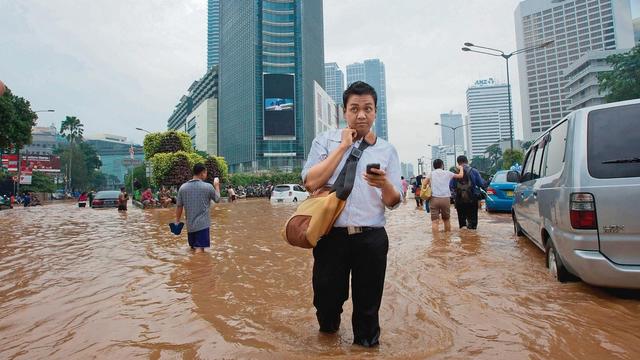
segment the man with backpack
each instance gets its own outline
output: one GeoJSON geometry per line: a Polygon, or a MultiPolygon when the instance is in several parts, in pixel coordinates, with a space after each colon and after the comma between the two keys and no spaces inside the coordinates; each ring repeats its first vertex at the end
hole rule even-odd
{"type": "Polygon", "coordinates": [[[481,198],[481,193],[480,189],[486,186],[484,181],[477,170],[469,166],[467,157],[463,155],[457,156],[457,164],[463,168],[464,176],[460,179],[452,179],[450,185],[452,192],[455,197],[455,205],[458,215],[459,228],[467,227],[467,229],[474,230],[477,228],[478,220],[478,202],[481,198]]]}

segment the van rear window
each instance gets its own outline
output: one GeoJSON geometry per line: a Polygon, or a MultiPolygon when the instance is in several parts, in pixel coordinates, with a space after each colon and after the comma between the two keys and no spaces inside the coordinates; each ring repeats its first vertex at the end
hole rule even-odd
{"type": "Polygon", "coordinates": [[[588,116],[587,152],[589,173],[596,178],[617,178],[640,177],[640,103],[613,108],[591,111],[588,116]]]}

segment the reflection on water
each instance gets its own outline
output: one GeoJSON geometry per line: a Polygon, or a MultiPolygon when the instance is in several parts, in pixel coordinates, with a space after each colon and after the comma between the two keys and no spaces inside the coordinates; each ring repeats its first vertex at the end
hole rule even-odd
{"type": "Polygon", "coordinates": [[[173,217],[172,209],[147,210],[131,209],[125,215],[113,210],[80,209],[69,203],[0,212],[0,328],[0,358],[32,359],[37,358],[237,358],[256,359],[325,357],[340,358],[486,358],[595,359],[610,358],[637,359],[640,355],[640,295],[636,292],[613,292],[578,283],[558,284],[545,272],[543,254],[526,239],[513,237],[509,215],[482,215],[478,231],[460,230],[432,235],[427,215],[407,204],[389,215],[390,245],[386,286],[381,312],[382,339],[379,349],[365,350],[351,346],[350,303],[346,303],[342,329],[335,337],[318,334],[312,301],[311,282],[312,255],[309,251],[290,247],[278,236],[281,224],[295,209],[290,206],[272,206],[266,201],[247,201],[218,205],[213,209],[212,248],[208,253],[192,253],[187,249],[186,235],[172,236],[167,225],[173,217]]]}

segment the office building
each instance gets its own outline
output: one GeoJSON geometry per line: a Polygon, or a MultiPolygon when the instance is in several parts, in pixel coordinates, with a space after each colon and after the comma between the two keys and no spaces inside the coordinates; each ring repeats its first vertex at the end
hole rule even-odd
{"type": "MultiPolygon", "coordinates": [[[[444,166],[445,170],[451,169],[457,165],[457,157],[461,155],[467,155],[463,145],[455,145],[455,149],[453,145],[435,145],[431,147],[432,154],[431,152],[432,161],[436,159],[440,159],[444,162],[444,166]]],[[[431,169],[433,164],[425,164],[425,169],[431,169]]]]}
{"type": "Polygon", "coordinates": [[[343,71],[339,67],[337,63],[333,62],[334,63],[325,63],[325,87],[326,91],[331,97],[336,104],[342,104],[343,101],[342,96],[345,89],[345,80],[343,71]]]}
{"type": "Polygon", "coordinates": [[[118,178],[120,184],[124,184],[125,175],[130,171],[131,167],[122,162],[130,159],[130,152],[132,145],[134,150],[134,159],[141,162],[144,161],[144,156],[143,147],[138,144],[133,144],[128,141],[126,137],[109,134],[97,134],[87,138],[85,142],[94,147],[102,165],[99,170],[106,175],[118,178]]]}
{"type": "Polygon", "coordinates": [[[277,168],[286,171],[302,167],[315,134],[314,81],[324,87],[323,1],[283,0],[264,0],[252,1],[220,0],[221,35],[220,50],[219,153],[227,160],[230,172],[257,171],[277,168]]]}
{"type": "Polygon", "coordinates": [[[190,135],[194,149],[206,152],[214,156],[218,156],[218,77],[217,66],[212,66],[201,79],[194,81],[187,91],[187,94],[182,96],[169,119],[167,126],[168,130],[177,130],[186,132],[190,135]]]}
{"type": "Polygon", "coordinates": [[[468,120],[469,124],[467,127],[467,139],[469,154],[471,157],[483,155],[487,147],[504,139],[510,140],[509,105],[508,86],[497,82],[493,79],[475,81],[474,86],[469,87],[466,91],[468,120]]]}
{"type": "Polygon", "coordinates": [[[525,140],[532,140],[568,113],[569,102],[564,93],[566,81],[563,75],[563,70],[585,53],[594,50],[609,50],[629,48],[633,46],[633,30],[629,0],[525,0],[518,5],[515,14],[517,48],[521,49],[535,46],[553,40],[550,46],[524,53],[518,56],[519,79],[520,83],[523,128],[525,140]]]}
{"type": "Polygon", "coordinates": [[[386,79],[384,63],[378,59],[370,59],[360,63],[351,64],[346,66],[347,76],[347,86],[356,81],[364,81],[375,88],[377,95],[377,116],[373,128],[374,132],[383,139],[388,140],[388,125],[387,110],[386,87],[386,79]]]}
{"type": "Polygon", "coordinates": [[[411,178],[415,176],[414,169],[414,165],[411,163],[406,163],[402,162],[401,165],[401,172],[402,176],[404,176],[408,183],[410,179],[411,178]]]}
{"type": "Polygon", "coordinates": [[[68,142],[63,136],[59,134],[55,126],[53,124],[48,127],[32,127],[32,140],[30,144],[24,146],[21,151],[22,154],[39,155],[52,155],[55,148],[68,142]]]}
{"type": "Polygon", "coordinates": [[[465,140],[464,135],[463,119],[461,114],[453,113],[453,110],[448,113],[444,113],[440,115],[440,124],[445,126],[440,126],[441,136],[441,143],[444,145],[464,145],[465,140]],[[455,137],[454,134],[454,130],[451,128],[458,128],[455,131],[455,137]]]}
{"type": "Polygon", "coordinates": [[[611,55],[629,52],[629,48],[625,50],[616,50],[590,51],[584,54],[563,71],[564,78],[566,83],[563,89],[567,100],[567,109],[570,111],[590,106],[605,104],[605,100],[606,92],[601,93],[599,87],[598,74],[612,70],[612,65],[607,63],[606,58],[611,55]]]}
{"type": "Polygon", "coordinates": [[[220,0],[208,0],[207,29],[207,69],[208,69],[219,64],[220,46],[220,0]]]}
{"type": "Polygon", "coordinates": [[[339,119],[338,114],[339,108],[327,92],[316,82],[314,82],[315,95],[314,98],[315,110],[315,130],[314,132],[316,136],[321,133],[338,127],[339,119]]]}
{"type": "Polygon", "coordinates": [[[635,41],[636,44],[640,44],[640,17],[639,17],[633,20],[634,35],[635,41]]]}

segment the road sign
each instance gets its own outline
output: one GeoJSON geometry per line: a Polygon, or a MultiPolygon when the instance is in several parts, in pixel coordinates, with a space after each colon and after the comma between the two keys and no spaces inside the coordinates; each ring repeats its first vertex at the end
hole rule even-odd
{"type": "Polygon", "coordinates": [[[122,161],[123,165],[128,166],[138,166],[142,164],[143,162],[142,160],[138,159],[123,159],[122,161]]]}
{"type": "Polygon", "coordinates": [[[20,177],[20,182],[18,182],[22,185],[31,185],[32,183],[32,175],[30,174],[21,174],[20,177]]]}

